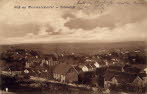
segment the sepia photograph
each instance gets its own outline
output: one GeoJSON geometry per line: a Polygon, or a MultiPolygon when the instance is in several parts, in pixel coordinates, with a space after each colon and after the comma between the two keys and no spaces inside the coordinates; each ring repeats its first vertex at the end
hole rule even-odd
{"type": "Polygon", "coordinates": [[[147,94],[147,0],[0,0],[0,94],[147,94]]]}

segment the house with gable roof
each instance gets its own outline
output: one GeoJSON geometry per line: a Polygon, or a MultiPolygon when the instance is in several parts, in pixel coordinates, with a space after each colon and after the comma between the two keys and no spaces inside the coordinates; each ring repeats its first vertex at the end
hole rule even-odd
{"type": "Polygon", "coordinates": [[[77,66],[71,65],[64,63],[60,63],[62,64],[58,64],[53,71],[53,77],[54,79],[59,81],[62,82],[73,83],[78,82],[78,77],[81,71],[82,73],[82,70],[77,66]]]}
{"type": "Polygon", "coordinates": [[[124,72],[118,72],[107,70],[104,76],[104,86],[106,87],[110,87],[112,85],[118,86],[121,85],[125,85],[125,84],[138,87],[144,87],[145,86],[145,82],[144,81],[143,76],[139,75],[126,73],[124,72]]]}
{"type": "Polygon", "coordinates": [[[80,73],[82,73],[81,67],[80,69],[78,66],[71,65],[73,66],[69,69],[69,70],[66,75],[66,81],[70,83],[78,83],[79,81],[79,77],[80,73]]]}
{"type": "Polygon", "coordinates": [[[53,78],[57,80],[62,82],[66,82],[66,75],[69,70],[71,67],[71,66],[65,63],[61,63],[63,64],[58,64],[53,71],[53,78]]]}

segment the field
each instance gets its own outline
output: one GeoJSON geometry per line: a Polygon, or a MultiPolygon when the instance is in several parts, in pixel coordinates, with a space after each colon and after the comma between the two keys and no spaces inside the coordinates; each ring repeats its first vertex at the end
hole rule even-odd
{"type": "Polygon", "coordinates": [[[71,53],[88,54],[94,54],[102,52],[102,50],[119,49],[124,49],[131,50],[138,49],[145,50],[146,48],[147,47],[145,42],[141,41],[132,41],[130,42],[123,42],[107,43],[41,43],[27,44],[23,44],[7,45],[0,45],[0,54],[3,50],[4,51],[11,48],[11,47],[18,48],[22,48],[34,50],[38,51],[44,54],[53,53],[71,53]]]}

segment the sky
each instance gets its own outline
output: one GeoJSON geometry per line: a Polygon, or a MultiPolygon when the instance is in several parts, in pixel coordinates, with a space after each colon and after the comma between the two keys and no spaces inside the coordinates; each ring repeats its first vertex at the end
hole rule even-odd
{"type": "MultiPolygon", "coordinates": [[[[132,41],[143,41],[147,40],[147,0],[89,0],[93,2],[85,0],[86,4],[77,4],[78,0],[0,0],[0,44],[9,44],[32,43],[38,43],[71,42],[109,42],[132,41]],[[27,9],[29,8],[23,9],[17,9],[13,7],[18,5],[23,6],[59,6],[57,7],[64,6],[76,6],[76,8],[48,8],[42,9],[43,8],[36,9],[38,8],[27,9]],[[102,5],[104,4],[104,7],[100,6],[102,5]],[[101,1],[101,3],[97,1],[101,1]]],[[[81,3],[84,0],[80,0],[81,3]]]]}

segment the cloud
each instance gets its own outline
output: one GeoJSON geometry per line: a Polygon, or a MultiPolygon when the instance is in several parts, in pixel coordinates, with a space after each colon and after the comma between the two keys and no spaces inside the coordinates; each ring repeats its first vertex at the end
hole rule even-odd
{"type": "Polygon", "coordinates": [[[37,34],[38,34],[40,26],[39,28],[39,25],[30,23],[26,24],[2,24],[1,22],[0,27],[0,35],[4,37],[20,37],[24,36],[28,33],[32,33],[36,35],[37,34]]]}
{"type": "Polygon", "coordinates": [[[89,30],[93,29],[97,27],[107,27],[111,29],[112,29],[118,26],[119,24],[119,26],[124,25],[130,23],[139,22],[137,21],[143,20],[147,18],[147,13],[146,11],[147,7],[145,6],[140,5],[136,6],[134,5],[130,5],[120,6],[117,5],[113,6],[107,9],[105,13],[105,10],[104,13],[102,15],[96,16],[94,17],[96,18],[90,17],[92,16],[86,17],[82,15],[83,16],[79,17],[78,16],[74,19],[70,19],[67,23],[66,21],[65,26],[71,29],[80,29],[89,30]]]}
{"type": "Polygon", "coordinates": [[[73,19],[77,17],[73,14],[71,13],[66,13],[62,15],[64,16],[63,17],[64,19],[71,18],[73,19]]]}
{"type": "MultiPolygon", "coordinates": [[[[0,11],[0,43],[2,44],[19,43],[35,43],[42,42],[40,43],[47,42],[45,43],[52,42],[108,42],[138,40],[146,40],[147,31],[147,13],[146,11],[147,7],[144,5],[137,5],[125,6],[113,5],[107,8],[106,8],[104,12],[99,14],[95,11],[90,11],[86,12],[86,10],[74,9],[75,10],[69,9],[24,9],[26,10],[20,9],[14,9],[13,6],[17,4],[14,2],[9,1],[9,2],[3,4],[0,11]]],[[[41,0],[38,0],[36,3],[30,2],[35,5],[40,5],[41,0]]],[[[29,2],[22,3],[25,5],[29,4],[29,2]]]]}
{"type": "Polygon", "coordinates": [[[147,25],[147,18],[146,20],[135,23],[126,24],[126,25],[119,27],[116,28],[112,30],[113,29],[106,28],[102,28],[98,27],[92,30],[87,30],[79,29],[74,32],[71,33],[73,34],[62,34],[50,35],[44,36],[38,35],[32,36],[32,35],[19,38],[9,38],[5,40],[5,43],[10,43],[8,42],[17,43],[35,43],[42,42],[40,43],[57,42],[110,42],[127,41],[136,41],[140,40],[141,41],[145,41],[147,39],[146,35],[147,35],[146,29],[147,31],[146,23],[147,25]]]}

